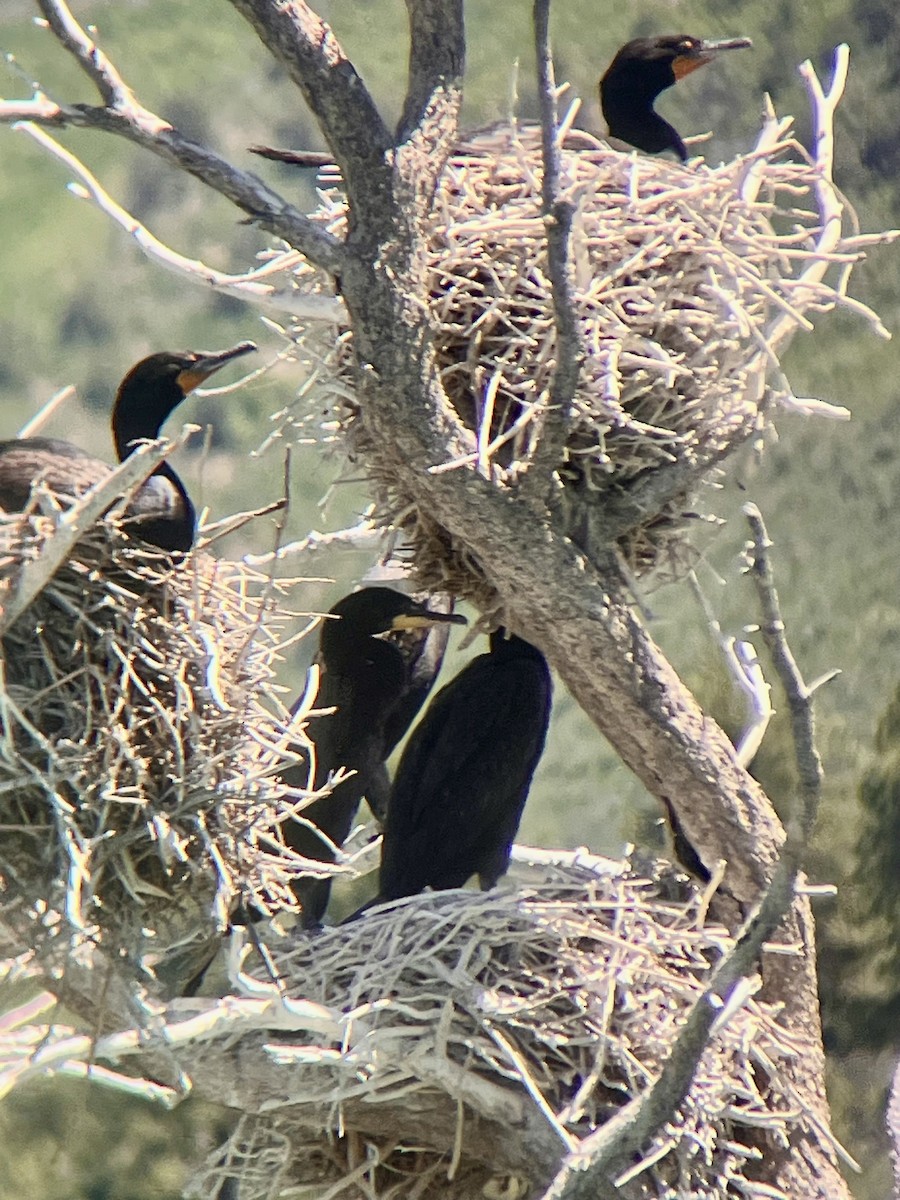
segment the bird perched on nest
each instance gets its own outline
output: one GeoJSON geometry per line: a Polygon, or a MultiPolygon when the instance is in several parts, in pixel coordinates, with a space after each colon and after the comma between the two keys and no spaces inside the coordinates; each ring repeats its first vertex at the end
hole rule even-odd
{"type": "MultiPolygon", "coordinates": [[[[687,148],[674,127],[656,113],[653,106],[657,96],[693,71],[712,60],[722,51],[752,47],[751,39],[743,37],[710,41],[683,34],[633,39],[619,49],[599,83],[601,107],[610,136],[648,153],[657,153],[671,149],[685,163],[688,158],[687,148]]],[[[256,145],[248,149],[262,157],[300,167],[321,168],[334,162],[329,154],[316,151],[294,151],[256,145]]]]}
{"type": "MultiPolygon", "coordinates": [[[[322,788],[340,767],[355,772],[302,811],[303,820],[287,821],[283,826],[286,845],[304,857],[324,862],[334,861],[332,845],[340,847],[348,836],[363,795],[377,815],[383,815],[388,785],[386,761],[420,709],[439,671],[451,624],[466,624],[464,616],[438,610],[387,587],[369,587],[344,597],[333,607],[322,626],[318,656],[321,675],[316,707],[335,710],[310,721],[307,732],[315,750],[314,788],[322,788]],[[328,840],[323,840],[307,822],[313,822],[328,840]]],[[[320,923],[328,903],[331,880],[299,878],[294,889],[302,907],[302,923],[307,929],[320,923]]],[[[309,787],[309,765],[304,762],[284,772],[281,779],[290,786],[309,787]]]]}
{"type": "Polygon", "coordinates": [[[510,852],[536,766],[543,750],[550,715],[552,690],[549,668],[541,652],[529,643],[500,629],[491,635],[489,652],[476,658],[435,697],[407,744],[400,761],[389,800],[383,841],[378,900],[390,900],[417,893],[429,886],[436,889],[460,887],[476,873],[484,890],[493,886],[508,868],[510,852]]]}
{"type": "MultiPolygon", "coordinates": [[[[134,365],[119,385],[111,416],[111,425],[116,452],[120,463],[144,441],[158,438],[163,423],[188,394],[228,363],[256,349],[255,343],[246,340],[222,352],[193,351],[156,353],[134,365]]],[[[78,497],[109,475],[111,467],[69,442],[53,438],[37,437],[0,441],[0,507],[10,513],[27,509],[35,486],[43,484],[59,496],[78,497]]],[[[185,487],[173,468],[163,461],[128,502],[123,513],[140,539],[167,552],[187,552],[192,547],[195,534],[195,511],[185,487]]]]}
{"type": "Polygon", "coordinates": [[[654,102],[659,94],[693,71],[712,60],[722,51],[753,46],[751,40],[743,37],[714,41],[705,41],[689,35],[664,35],[631,40],[618,51],[599,83],[601,107],[610,136],[648,153],[673,150],[684,163],[688,158],[687,150],[677,130],[654,111],[654,102]]]}

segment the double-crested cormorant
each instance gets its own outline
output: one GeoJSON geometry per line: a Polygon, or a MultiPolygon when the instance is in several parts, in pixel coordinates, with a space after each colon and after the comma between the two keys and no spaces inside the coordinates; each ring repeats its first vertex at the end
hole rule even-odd
{"type": "Polygon", "coordinates": [[[491,887],[505,872],[534,771],[543,750],[550,715],[552,692],[550,673],[542,653],[526,641],[498,630],[490,636],[490,652],[476,658],[434,698],[404,749],[391,792],[383,840],[378,900],[388,900],[418,893],[428,886],[438,889],[460,887],[475,873],[484,889],[491,887]]]}
{"type": "Polygon", "coordinates": [[[717,41],[705,41],[686,34],[633,39],[619,50],[600,82],[600,101],[610,136],[651,154],[672,149],[684,163],[688,160],[688,152],[676,129],[655,112],[653,105],[657,96],[686,75],[713,59],[721,51],[752,46],[750,39],[741,37],[717,41]]]}
{"type": "MultiPolygon", "coordinates": [[[[130,369],[118,389],[110,421],[116,450],[120,463],[144,441],[156,439],[164,422],[188,394],[227,363],[256,349],[255,343],[246,340],[225,351],[162,352],[147,357],[130,369]]],[[[71,443],[59,439],[35,437],[0,442],[0,508],[10,512],[22,511],[28,506],[34,486],[43,484],[60,496],[78,497],[107,476],[112,468],[71,443]]],[[[129,501],[124,516],[135,524],[135,533],[145,541],[168,552],[188,552],[195,536],[195,511],[186,490],[173,468],[163,461],[129,501]]]]}
{"type": "MultiPolygon", "coordinates": [[[[599,83],[601,107],[611,136],[648,153],[657,153],[671,149],[686,163],[689,154],[677,131],[655,112],[653,105],[657,96],[685,76],[726,50],[752,47],[752,40],[742,37],[710,41],[683,34],[633,39],[619,49],[599,83]]],[[[302,167],[318,169],[333,163],[333,157],[326,153],[314,151],[296,151],[256,145],[248,148],[254,153],[268,159],[302,167]]]]}
{"type": "MultiPolygon", "coordinates": [[[[334,845],[341,846],[350,832],[361,798],[366,796],[374,810],[383,812],[387,779],[385,761],[417,713],[439,669],[446,638],[430,647],[423,636],[432,627],[466,623],[463,616],[434,610],[411,597],[385,587],[369,587],[344,597],[332,608],[322,627],[317,661],[322,669],[316,706],[336,710],[310,721],[307,732],[315,748],[314,788],[321,788],[340,767],[355,772],[301,812],[304,820],[313,822],[334,845]],[[400,647],[384,636],[401,631],[419,631],[422,641],[400,647]]],[[[302,924],[308,928],[320,923],[328,903],[331,880],[299,878],[294,888],[302,908],[302,924]]],[[[284,823],[284,837],[290,848],[310,859],[327,862],[335,858],[329,845],[310,827],[299,820],[284,823]]],[[[309,778],[308,764],[302,763],[284,772],[281,779],[291,786],[305,787],[309,778]]]]}

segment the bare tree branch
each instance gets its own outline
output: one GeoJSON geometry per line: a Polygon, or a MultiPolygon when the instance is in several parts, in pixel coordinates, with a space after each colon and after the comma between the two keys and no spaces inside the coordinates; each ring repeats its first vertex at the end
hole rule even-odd
{"type": "Polygon", "coordinates": [[[305,319],[336,324],[347,319],[341,298],[324,294],[310,295],[290,286],[267,282],[270,277],[284,275],[300,257],[297,251],[288,251],[253,271],[240,275],[232,275],[213,269],[200,260],[186,258],[154,237],[147,228],[112,198],[83,163],[41,128],[30,122],[18,122],[14,128],[28,135],[72,170],[84,186],[70,185],[70,191],[80,198],[91,200],[129,234],[143,253],[166,269],[214,291],[231,295],[246,302],[305,319]]]}
{"type": "Polygon", "coordinates": [[[95,85],[105,106],[130,116],[135,122],[151,129],[156,125],[159,133],[168,124],[139,104],[135,96],[107,57],[75,19],[64,0],[36,0],[37,5],[49,27],[65,50],[71,54],[95,85]]]}
{"type": "Polygon", "coordinates": [[[543,154],[542,206],[547,232],[547,254],[557,338],[555,367],[549,392],[549,407],[544,417],[540,438],[531,459],[523,486],[527,496],[535,485],[540,486],[546,501],[548,489],[552,489],[555,469],[560,465],[569,429],[570,411],[578,384],[582,350],[574,308],[570,258],[570,243],[574,210],[572,202],[559,199],[561,160],[561,141],[558,127],[557,94],[553,68],[549,27],[550,0],[534,0],[533,15],[543,154]]]}
{"type": "MultiPolygon", "coordinates": [[[[849,63],[849,46],[842,44],[836,48],[832,78],[827,91],[822,86],[809,59],[801,65],[800,72],[812,100],[814,113],[815,157],[820,169],[818,177],[817,196],[822,219],[815,254],[798,280],[795,304],[799,303],[803,290],[813,288],[821,282],[830,266],[828,256],[840,243],[843,203],[833,184],[834,140],[834,115],[845,88],[849,63]]],[[[786,344],[796,329],[796,321],[788,312],[782,312],[767,331],[767,341],[772,348],[786,344]]],[[[755,177],[747,181],[745,195],[759,182],[755,177]]]]}
{"type": "Polygon", "coordinates": [[[748,549],[748,568],[756,586],[763,618],[761,630],[788,702],[800,784],[800,815],[804,838],[808,838],[815,820],[823,778],[822,762],[816,747],[812,697],[814,689],[807,687],[785,637],[785,628],[768,553],[771,543],[760,511],[756,505],[747,503],[742,510],[751,528],[752,540],[748,549]]]}
{"type": "Polygon", "coordinates": [[[116,102],[102,108],[88,105],[61,105],[40,94],[28,101],[0,101],[0,123],[12,124],[24,120],[42,126],[91,128],[116,134],[152,152],[171,165],[190,174],[231,201],[261,227],[300,250],[324,270],[339,276],[344,256],[342,243],[302,214],[254,175],[240,170],[211,150],[184,137],[170,124],[138,104],[130,90],[74,18],[63,0],[41,0],[41,7],[51,28],[61,36],[62,43],[76,58],[96,87],[116,102]]]}
{"type": "Polygon", "coordinates": [[[352,209],[370,217],[382,211],[389,194],[390,165],[388,160],[394,141],[365,86],[328,25],[302,0],[289,4],[274,4],[269,0],[229,0],[248,22],[300,91],[318,123],[342,172],[352,209]]]}
{"type": "MultiPolygon", "coordinates": [[[[799,869],[805,857],[805,846],[816,819],[821,789],[821,763],[815,746],[812,696],[816,686],[808,687],[803,681],[787,645],[769,558],[770,541],[760,514],[752,505],[744,510],[750,522],[752,542],[748,555],[764,621],[763,630],[790,706],[792,731],[800,777],[799,812],[792,813],[787,822],[787,840],[782,858],[785,868],[799,869]]],[[[816,1031],[818,1019],[815,1003],[816,985],[813,920],[806,897],[798,899],[781,935],[786,942],[795,939],[806,949],[801,961],[778,955],[764,956],[764,995],[783,1005],[783,1019],[787,1027],[803,1032],[804,1050],[797,1064],[794,1085],[810,1113],[828,1113],[824,1087],[825,1060],[821,1040],[816,1031]]],[[[786,1147],[772,1164],[774,1177],[787,1195],[799,1194],[812,1171],[814,1177],[828,1167],[812,1146],[800,1143],[786,1147]]],[[[830,1186],[838,1188],[836,1174],[830,1186]]]]}
{"type": "Polygon", "coordinates": [[[190,141],[169,125],[156,134],[151,127],[133,123],[115,110],[80,105],[62,106],[43,97],[30,101],[0,101],[0,123],[14,124],[23,120],[42,126],[62,128],[67,127],[94,129],[115,134],[150,151],[172,166],[184,170],[229,200],[252,218],[255,224],[299,249],[313,262],[332,274],[339,275],[343,264],[342,244],[302,214],[254,175],[240,170],[207,148],[190,141]]]}
{"type": "Polygon", "coordinates": [[[462,0],[407,0],[410,46],[408,85],[398,136],[402,142],[415,132],[422,133],[434,118],[434,97],[449,85],[457,87],[464,73],[465,59],[464,17],[462,0]]]}
{"type": "MultiPolygon", "coordinates": [[[[421,276],[422,256],[418,249],[422,235],[422,221],[431,210],[435,189],[457,138],[459,113],[462,99],[461,81],[465,55],[463,0],[407,0],[410,28],[409,81],[394,166],[393,197],[402,216],[398,219],[408,227],[409,242],[407,263],[421,276]]],[[[431,325],[426,308],[421,315],[431,325]]]]}
{"type": "Polygon", "coordinates": [[[717,618],[701,587],[696,572],[692,571],[688,581],[704,613],[711,632],[722,652],[725,662],[738,690],[743,697],[748,711],[748,723],[735,745],[738,760],[743,767],[749,768],[761,744],[774,712],[771,701],[770,688],[761,669],[753,644],[724,634],[717,618]]]}
{"type": "Polygon", "coordinates": [[[792,825],[764,894],[727,956],[718,964],[702,997],[695,1003],[657,1079],[645,1095],[629,1104],[586,1139],[569,1157],[543,1200],[591,1200],[598,1196],[613,1196],[621,1179],[613,1181],[613,1175],[622,1171],[678,1109],[688,1093],[699,1061],[716,1025],[733,996],[736,985],[753,971],[765,942],[777,931],[794,898],[798,875],[816,819],[822,783],[821,763],[815,746],[811,691],[805,684],[788,645],[768,552],[771,545],[759,510],[752,504],[743,508],[752,529],[751,568],[764,620],[763,630],[791,707],[794,745],[801,781],[802,820],[792,825]]]}

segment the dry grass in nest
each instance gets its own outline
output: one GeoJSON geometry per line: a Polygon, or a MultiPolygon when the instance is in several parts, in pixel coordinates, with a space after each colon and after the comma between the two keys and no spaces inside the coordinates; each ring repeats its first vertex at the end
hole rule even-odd
{"type": "MultiPolygon", "coordinates": [[[[752,152],[718,168],[679,164],[614,150],[585,133],[569,133],[562,156],[560,198],[574,208],[570,253],[575,313],[583,362],[561,460],[552,464],[560,481],[559,512],[566,532],[587,550],[603,548],[608,519],[634,496],[640,513],[614,535],[632,570],[678,573],[694,558],[687,538],[698,480],[768,421],[774,400],[797,408],[776,356],[796,329],[812,329],[810,316],[845,303],[847,276],[866,243],[830,182],[830,158],[814,162],[773,117],[752,152]],[[647,480],[676,469],[692,472],[682,485],[652,493],[647,480]]],[[[556,359],[556,332],[541,204],[542,159],[538,132],[528,128],[505,127],[477,136],[455,151],[440,181],[426,232],[433,345],[454,435],[446,459],[431,470],[474,470],[504,489],[515,489],[528,471],[543,435],[556,359]]],[[[350,334],[296,327],[295,335],[332,407],[341,443],[371,477],[382,520],[403,531],[419,586],[485,601],[491,590],[433,513],[424,515],[404,486],[389,452],[374,438],[352,390],[350,334]]],[[[345,230],[345,209],[338,176],[324,175],[316,218],[339,237],[345,230]]],[[[303,263],[295,268],[294,285],[308,293],[331,293],[331,282],[303,263]]],[[[820,125],[830,122],[830,112],[819,111],[820,125]]]]}
{"type": "MultiPolygon", "coordinates": [[[[271,1200],[291,1185],[350,1186],[368,1200],[503,1194],[498,1177],[515,1177],[518,1197],[540,1196],[563,1156],[653,1081],[690,1006],[700,997],[712,968],[734,943],[725,930],[707,921],[704,896],[667,866],[648,873],[588,856],[519,852],[509,885],[489,894],[466,891],[429,893],[370,911],[355,921],[270,950],[286,997],[300,996],[344,1017],[334,1043],[298,1033],[258,1032],[243,1042],[242,1072],[266,1083],[242,1109],[266,1111],[261,1123],[249,1117],[196,1183],[193,1194],[211,1200],[222,1174],[236,1174],[249,1200],[271,1200]]],[[[780,1075],[793,1050],[774,1010],[751,999],[723,1020],[701,1060],[689,1097],[629,1174],[622,1197],[753,1195],[754,1166],[802,1120],[780,1075]]],[[[197,1047],[196,1069],[215,1076],[216,1047],[197,1047]]]]}
{"type": "MultiPolygon", "coordinates": [[[[63,933],[75,945],[89,942],[114,955],[124,952],[131,969],[147,967],[181,943],[194,947],[223,929],[239,894],[267,906],[291,903],[283,864],[253,829],[271,822],[279,792],[272,777],[281,762],[293,761],[274,678],[281,625],[274,583],[239,566],[195,553],[174,567],[166,556],[137,546],[109,519],[91,528],[3,635],[0,698],[0,876],[7,903],[19,902],[45,919],[35,926],[35,944],[63,933]]],[[[7,602],[14,598],[26,563],[35,568],[58,535],[53,522],[38,516],[0,516],[0,586],[7,602]]]]}

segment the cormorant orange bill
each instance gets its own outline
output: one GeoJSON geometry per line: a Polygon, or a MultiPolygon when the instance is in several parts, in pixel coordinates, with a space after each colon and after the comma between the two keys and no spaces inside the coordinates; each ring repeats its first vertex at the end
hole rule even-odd
{"type": "Polygon", "coordinates": [[[491,888],[508,868],[510,852],[534,773],[543,750],[551,711],[552,687],[549,669],[542,653],[526,641],[498,630],[490,638],[490,652],[479,656],[437,694],[408,740],[400,761],[389,800],[383,840],[378,900],[389,900],[416,894],[428,887],[439,889],[461,887],[476,873],[483,888],[491,888]]]}
{"type": "MultiPolygon", "coordinates": [[[[231,361],[257,349],[253,342],[244,341],[225,351],[180,351],[155,353],[134,365],[120,383],[110,419],[116,453],[121,463],[140,443],[158,438],[163,423],[191,391],[231,361]]],[[[71,443],[59,439],[38,437],[0,441],[0,508],[12,512],[26,510],[36,485],[43,484],[59,496],[77,498],[109,473],[109,466],[71,443]]],[[[183,483],[169,464],[163,461],[127,504],[124,517],[134,524],[134,533],[148,543],[173,554],[190,551],[195,535],[195,511],[183,483]]]]}
{"type": "MultiPolygon", "coordinates": [[[[355,772],[302,811],[303,821],[286,821],[283,827],[286,844],[301,856],[321,862],[334,861],[331,845],[341,847],[349,834],[363,795],[374,810],[384,812],[387,784],[386,759],[406,731],[427,696],[440,667],[449,625],[467,623],[463,615],[438,611],[409,596],[386,587],[368,587],[344,597],[334,605],[322,626],[317,660],[322,670],[316,708],[335,710],[310,720],[306,732],[315,749],[315,771],[312,786],[322,789],[340,767],[355,772]],[[313,822],[329,841],[325,841],[306,822],[313,822]],[[390,637],[403,632],[403,641],[395,644],[390,637]],[[431,634],[439,635],[436,643],[430,643],[431,634]]],[[[331,880],[300,877],[293,887],[302,907],[302,925],[308,929],[320,923],[329,900],[331,880]]],[[[289,786],[304,788],[310,783],[308,763],[302,762],[284,772],[281,780],[289,786]]]]}
{"type": "Polygon", "coordinates": [[[676,130],[655,112],[653,105],[658,95],[694,70],[715,58],[722,51],[752,47],[751,39],[741,37],[712,41],[700,39],[689,35],[679,34],[633,39],[619,50],[600,82],[600,100],[609,135],[648,153],[673,150],[684,163],[688,158],[687,148],[676,130]]]}

